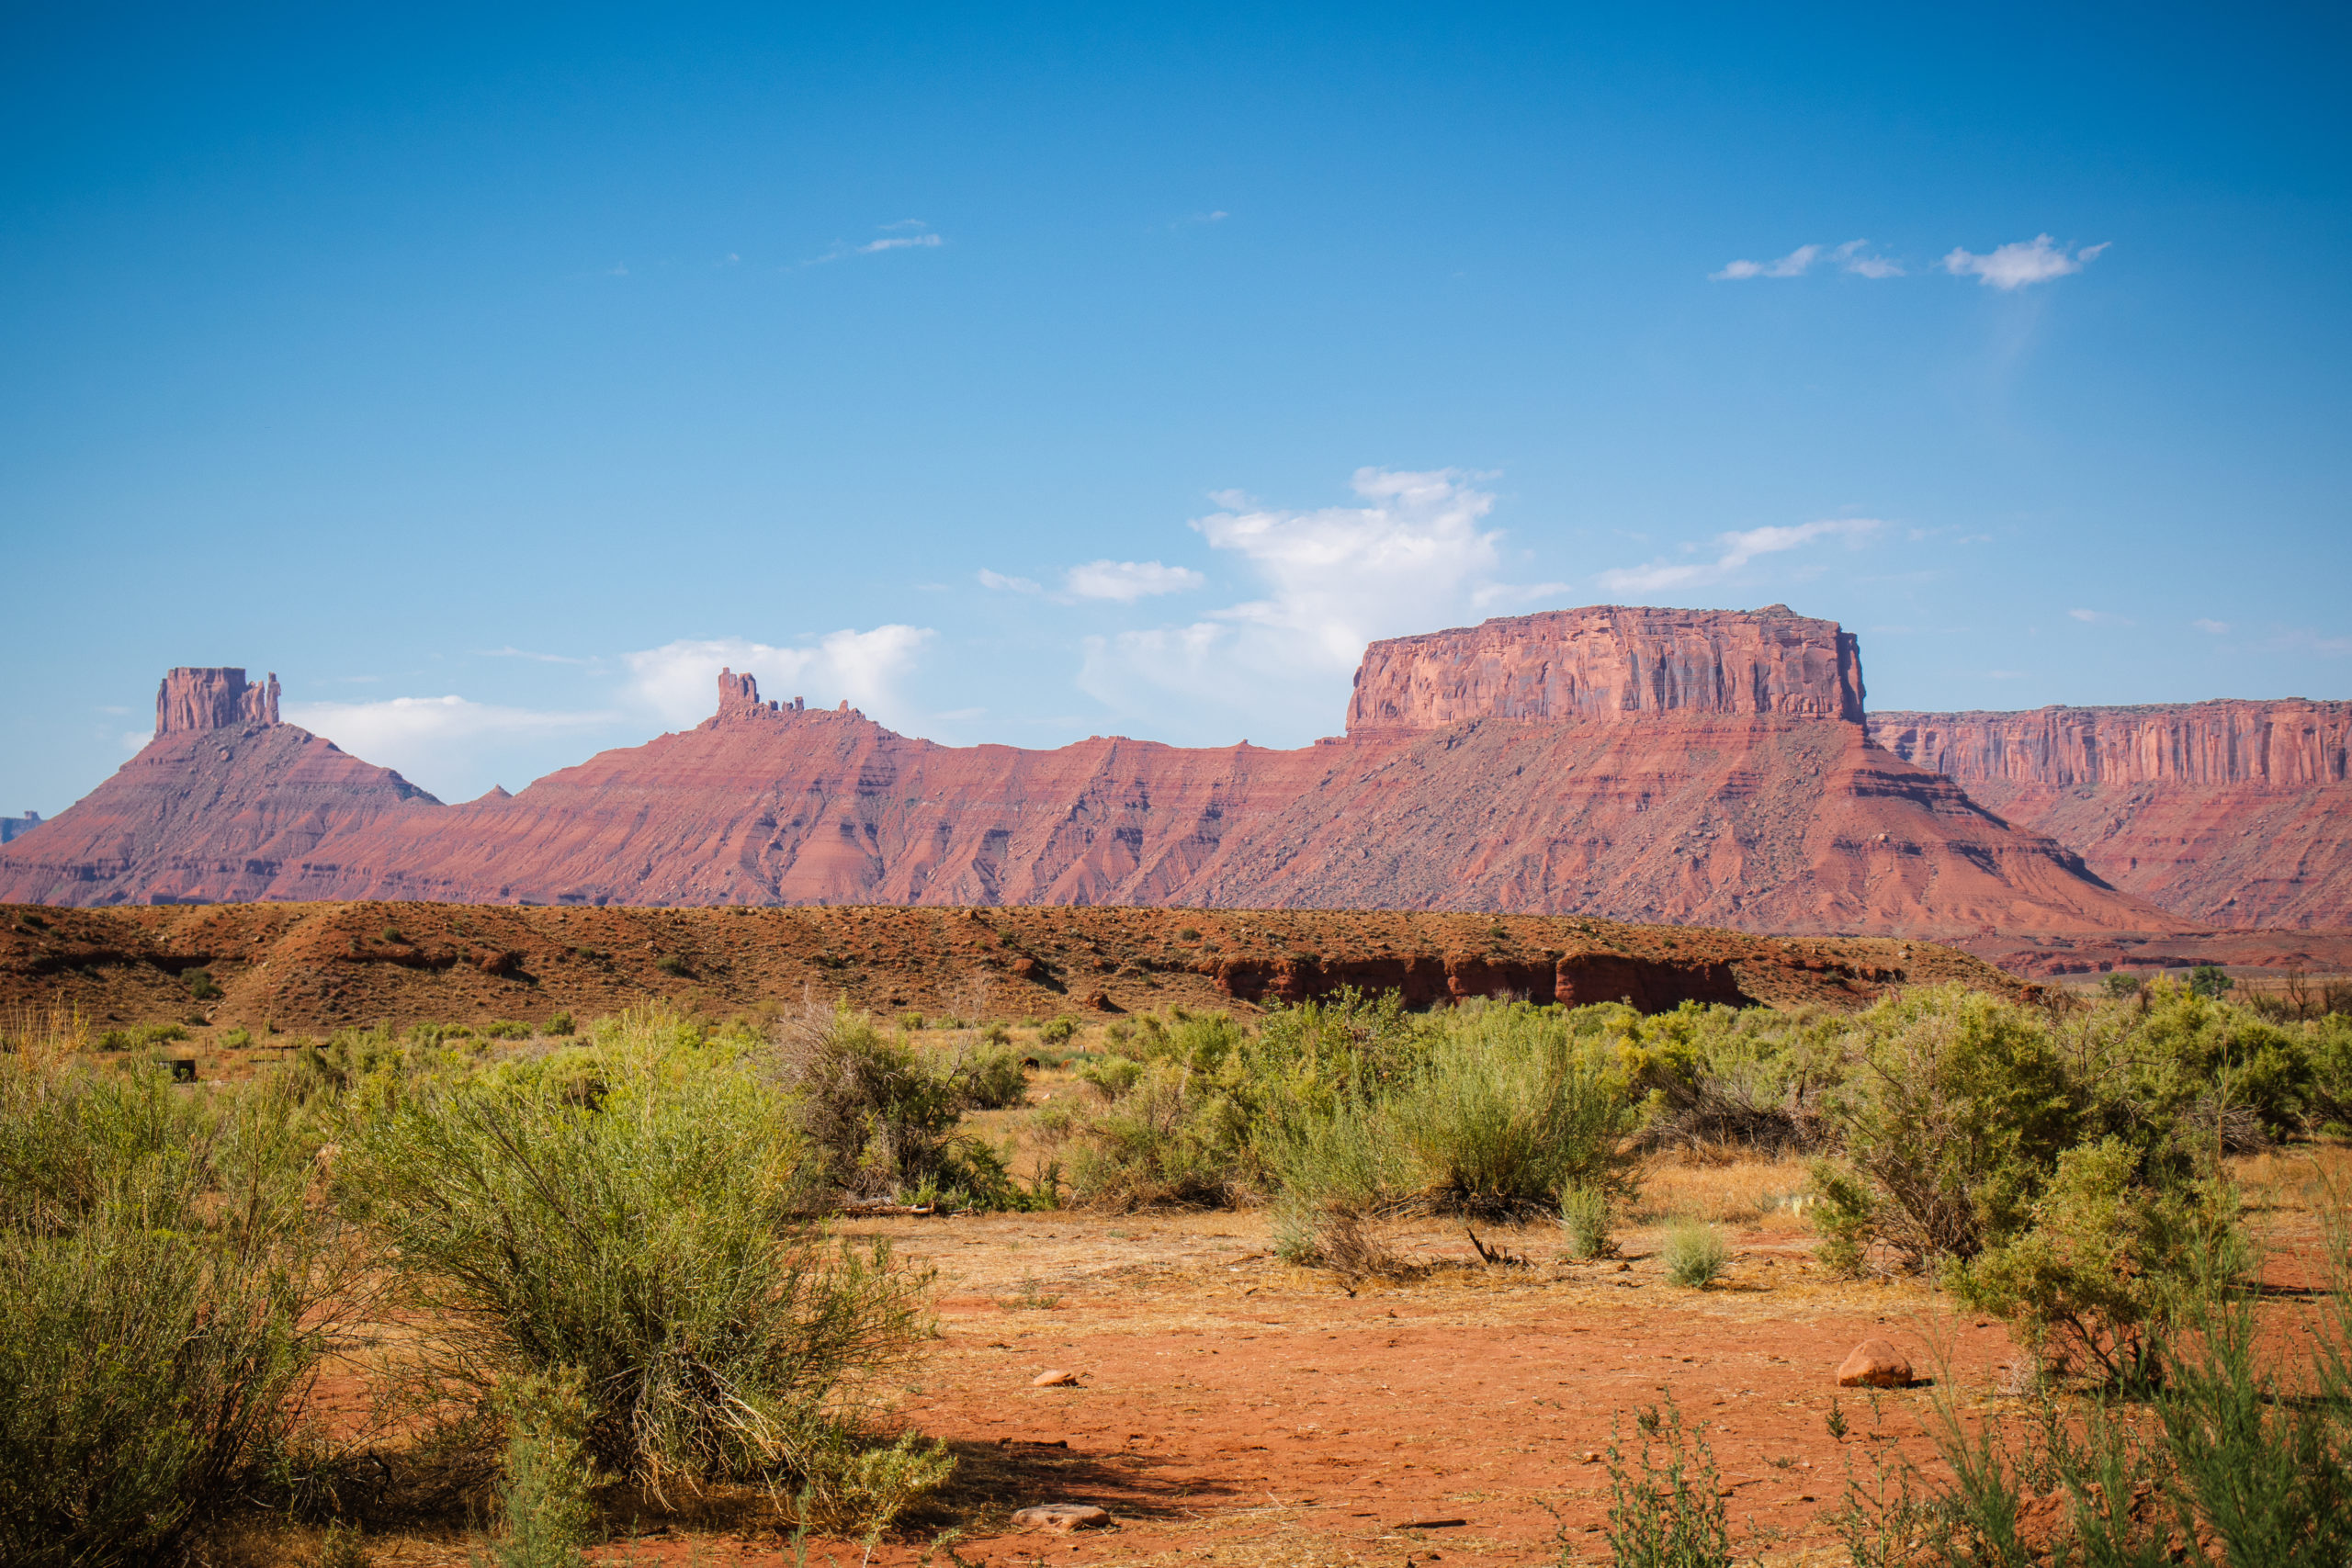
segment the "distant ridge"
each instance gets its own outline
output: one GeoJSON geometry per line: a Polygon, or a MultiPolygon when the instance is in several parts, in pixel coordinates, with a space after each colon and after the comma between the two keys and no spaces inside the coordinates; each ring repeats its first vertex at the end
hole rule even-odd
{"type": "MultiPolygon", "coordinates": [[[[1973,742],[1901,739],[1895,716],[1867,716],[1859,643],[1836,625],[1775,606],[1749,613],[1594,605],[1372,644],[1357,673],[1345,735],[1295,750],[1178,748],[1111,737],[1049,750],[940,745],[895,734],[854,711],[763,700],[752,676],[722,672],[710,720],[456,807],[276,718],[275,686],[246,686],[242,671],[175,670],[164,685],[156,740],[83,801],[0,854],[0,900],[96,905],[183,900],[395,898],[563,905],[751,904],[1108,905],[1490,910],[1954,940],[2041,933],[2186,931],[2199,922],[2162,906],[2167,885],[2120,882],[2020,817],[1988,809],[1953,764],[1973,742]]],[[[2296,906],[2316,919],[2344,904],[2342,870],[2318,863],[2296,906]]]]}

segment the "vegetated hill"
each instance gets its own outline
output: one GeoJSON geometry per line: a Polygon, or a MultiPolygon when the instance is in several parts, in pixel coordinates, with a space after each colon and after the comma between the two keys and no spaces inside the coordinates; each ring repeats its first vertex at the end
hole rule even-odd
{"type": "Polygon", "coordinates": [[[545,1021],[560,1010],[584,1019],[661,998],[722,1015],[839,999],[872,1011],[951,1012],[968,1020],[1109,1015],[1176,1007],[1240,1009],[1327,995],[1344,986],[1400,992],[1411,1005],[1492,995],[1574,1004],[1627,999],[1649,1011],[1696,1001],[1860,1007],[1893,985],[1955,980],[2015,996],[2018,981],[1951,948],[1885,939],[1777,939],[1713,929],[1645,927],[1591,919],[1444,914],[1110,908],[566,908],[368,902],[73,909],[0,908],[0,1008],[78,1014],[94,1026],[203,1019],[215,1026],[302,1032],[370,1022],[545,1021]],[[198,970],[221,995],[200,999],[198,970]]]}
{"type": "MultiPolygon", "coordinates": [[[[2180,930],[2175,916],[2106,886],[2051,839],[2007,827],[1941,777],[1867,743],[1859,649],[1836,625],[1786,611],[1700,612],[1606,606],[1520,617],[1373,646],[1358,675],[1348,735],[1299,750],[1200,749],[1101,738],[1051,751],[944,747],[893,734],[856,714],[762,700],[749,676],[721,675],[718,712],[702,726],[550,774],[516,795],[443,807],[385,772],[355,780],[347,818],[320,792],[283,807],[274,774],[182,791],[130,783],[235,762],[240,748],[270,739],[238,709],[236,738],[203,752],[167,725],[150,750],[26,843],[0,852],[0,897],[68,903],[383,897],[560,904],[1094,904],[1510,910],[1799,931],[1980,939],[2001,932],[2180,930]],[[317,834],[297,853],[261,829],[284,818],[317,834]]],[[[276,726],[297,750],[312,738],[276,726]]]]}
{"type": "Polygon", "coordinates": [[[2352,703],[2289,699],[2108,707],[2048,707],[2024,712],[1877,713],[1867,720],[1873,739],[1894,754],[1941,773],[2007,821],[2050,836],[2080,856],[2103,880],[2200,923],[2236,928],[2352,928],[2352,703]]]}

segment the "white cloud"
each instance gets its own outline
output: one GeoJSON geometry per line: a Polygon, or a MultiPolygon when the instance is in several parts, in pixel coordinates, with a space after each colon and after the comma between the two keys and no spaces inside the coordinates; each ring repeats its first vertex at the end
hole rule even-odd
{"type": "Polygon", "coordinates": [[[1953,276],[1976,276],[1983,285],[2007,291],[2076,273],[2112,243],[2108,241],[2070,253],[2064,247],[2056,245],[2050,235],[2043,232],[2030,242],[2014,242],[1980,255],[1957,247],[1943,259],[1943,267],[1953,276]]]}
{"type": "Polygon", "coordinates": [[[913,670],[920,649],[936,635],[930,629],[893,624],[864,631],[846,629],[828,634],[808,648],[780,648],[739,637],[682,640],[623,656],[631,676],[627,694],[673,726],[684,728],[709,716],[717,708],[716,677],[723,667],[758,677],[765,698],[788,700],[798,694],[825,706],[843,698],[886,725],[907,720],[899,683],[913,670]]]}
{"type": "Polygon", "coordinates": [[[929,230],[930,226],[922,220],[909,219],[879,226],[877,238],[857,244],[838,241],[825,253],[810,259],[803,265],[816,265],[854,255],[874,254],[904,248],[933,248],[944,244],[944,237],[929,230]]]}
{"type": "Polygon", "coordinates": [[[1825,520],[1792,525],[1770,525],[1717,535],[1713,542],[1719,552],[1712,560],[1679,562],[1655,561],[1641,567],[1606,570],[1600,575],[1600,584],[1611,593],[1648,594],[1710,584],[1730,578],[1761,556],[1789,551],[1825,538],[1842,537],[1855,545],[1885,525],[1881,520],[1868,518],[1825,520]]]}
{"type": "Polygon", "coordinates": [[[1042,592],[1042,585],[1034,580],[1022,577],[1004,575],[984,568],[978,570],[977,577],[981,585],[991,590],[1034,594],[1042,592]]]}
{"type": "Polygon", "coordinates": [[[356,758],[396,770],[413,780],[466,767],[485,741],[494,747],[597,728],[614,720],[610,712],[546,711],[481,703],[454,694],[431,697],[405,696],[364,703],[323,702],[287,703],[282,710],[285,719],[328,739],[356,758]]]}
{"type": "Polygon", "coordinates": [[[1192,523],[1213,548],[1228,552],[1262,589],[1259,596],[1210,612],[1191,622],[1088,639],[1079,684],[1114,709],[1166,718],[1170,695],[1205,711],[1202,722],[1230,738],[1237,720],[1260,740],[1284,742],[1331,730],[1345,698],[1346,684],[1369,641],[1474,621],[1481,605],[1512,590],[1497,581],[1499,534],[1481,526],[1495,498],[1461,469],[1402,472],[1366,468],[1351,482],[1362,505],[1306,510],[1268,509],[1232,491],[1212,495],[1224,510],[1192,523]]]}
{"type": "Polygon", "coordinates": [[[1718,272],[1709,275],[1711,280],[1740,280],[1759,277],[1792,277],[1804,275],[1823,250],[1818,244],[1805,244],[1776,261],[1761,263],[1748,260],[1734,260],[1718,272]]]}
{"type": "Polygon", "coordinates": [[[1874,279],[1905,276],[1904,267],[1890,259],[1867,254],[1865,248],[1868,241],[1859,239],[1843,243],[1831,252],[1831,258],[1841,269],[1852,274],[1874,279]]]}
{"type": "Polygon", "coordinates": [[[2190,623],[2193,628],[2211,636],[2226,636],[2232,629],[2229,623],[2209,618],[2196,618],[2190,623]]]}
{"type": "Polygon", "coordinates": [[[1069,569],[1065,577],[1066,591],[1079,598],[1113,600],[1128,604],[1144,597],[1198,589],[1207,581],[1200,572],[1186,568],[1167,566],[1158,561],[1123,562],[1101,559],[1069,569]]]}
{"type": "Polygon", "coordinates": [[[2067,613],[2071,618],[2088,625],[2130,626],[2137,624],[2130,618],[2118,614],[2085,608],[2072,608],[2067,613]]]}
{"type": "Polygon", "coordinates": [[[1847,272],[1871,279],[1905,276],[1902,265],[1887,258],[1867,254],[1868,240],[1857,239],[1831,247],[1816,244],[1805,244],[1772,262],[1736,260],[1708,277],[1715,281],[1794,277],[1805,275],[1819,261],[1847,272]]]}
{"type": "Polygon", "coordinates": [[[493,649],[475,650],[478,657],[519,659],[529,661],[592,668],[600,666],[601,660],[589,657],[571,656],[521,649],[508,645],[493,649]]]}

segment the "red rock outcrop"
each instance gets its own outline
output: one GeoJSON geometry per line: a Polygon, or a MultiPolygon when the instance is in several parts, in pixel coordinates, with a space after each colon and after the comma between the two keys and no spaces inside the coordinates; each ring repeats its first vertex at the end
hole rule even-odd
{"type": "Polygon", "coordinates": [[[273,671],[265,686],[249,686],[243,668],[179,667],[169,671],[158,688],[155,737],[249,725],[277,725],[279,683],[273,671]]]}
{"type": "Polygon", "coordinates": [[[256,775],[187,790],[196,756],[158,751],[191,737],[170,735],[43,834],[39,868],[0,851],[0,897],[87,903],[171,897],[337,899],[365,897],[562,904],[1104,904],[1567,912],[1745,928],[1972,938],[2000,932],[2177,930],[2169,915],[2106,886],[2050,839],[2006,827],[1945,779],[1866,742],[1856,649],[1835,626],[1772,610],[1750,615],[1601,609],[1496,622],[1461,633],[1377,644],[1367,653],[1351,734],[1299,750],[1179,749],[1113,737],[1046,751],[940,746],[891,733],[854,712],[762,701],[750,675],[722,674],[718,713],[701,726],[549,774],[511,798],[429,807],[394,774],[351,782],[372,807],[339,817],[324,797],[281,803],[286,782],[256,775]],[[290,815],[315,836],[279,844],[256,829],[290,815]],[[257,823],[224,843],[225,824],[257,823]]]}
{"type": "Polygon", "coordinates": [[[1781,604],[1749,613],[1600,606],[1490,620],[1479,626],[1374,643],[1359,667],[1347,720],[1350,734],[1387,728],[1436,728],[1477,718],[1640,722],[1664,712],[1862,721],[1864,692],[1857,639],[1832,622],[1799,616],[1781,604]]]}
{"type": "Polygon", "coordinates": [[[2104,880],[2196,921],[2226,927],[2352,928],[2352,703],[2289,699],[2108,707],[2050,707],[2024,712],[1879,713],[1867,721],[1874,740],[1894,753],[1948,776],[1994,813],[2064,843],[2104,880]]]}
{"type": "Polygon", "coordinates": [[[278,682],[251,687],[238,669],[175,669],[165,677],[158,695],[156,739],[93,792],[32,834],[0,846],[0,897],[21,902],[79,905],[257,899],[286,896],[279,889],[310,878],[331,878],[337,868],[308,863],[328,840],[353,841],[387,815],[439,808],[440,802],[397,774],[348,755],[329,741],[277,719],[278,682]]]}

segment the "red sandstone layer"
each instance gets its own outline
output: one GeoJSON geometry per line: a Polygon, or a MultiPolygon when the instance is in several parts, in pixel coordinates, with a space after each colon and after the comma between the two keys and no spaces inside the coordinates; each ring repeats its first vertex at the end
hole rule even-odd
{"type": "MultiPolygon", "coordinates": [[[[170,898],[329,900],[370,897],[565,904],[1073,904],[1513,910],[1781,930],[1975,938],[1995,931],[2177,929],[2165,912],[2105,886],[2049,839],[2007,828],[1945,780],[1869,745],[1860,725],[1832,714],[1860,701],[1859,660],[1835,626],[1774,612],[1749,617],[1626,612],[1623,670],[1648,669],[1667,707],[1582,718],[1572,683],[1486,680],[1479,671],[1531,669],[1529,649],[1574,644],[1608,617],[1566,615],[1491,624],[1446,640],[1375,645],[1358,689],[1422,693],[1424,716],[1537,694],[1543,716],[1469,716],[1422,728],[1385,724],[1298,750],[1184,750],[1114,738],[1046,751],[939,746],[894,734],[855,714],[761,703],[749,677],[721,676],[719,713],[702,726],[548,775],[517,795],[444,807],[288,726],[165,736],[90,798],[0,856],[0,897],[87,904],[170,898]],[[321,795],[288,762],[223,776],[241,745],[331,752],[339,769],[321,795]],[[1440,664],[1475,676],[1449,692],[1440,664]],[[337,818],[337,788],[358,807],[337,818]],[[219,749],[217,768],[190,745],[219,749]]],[[[1611,668],[1589,646],[1581,671],[1611,668]]]]}
{"type": "Polygon", "coordinates": [[[2344,928],[2352,920],[2352,703],[2288,699],[2098,708],[2051,707],[2025,712],[1871,714],[1869,730],[1879,745],[1953,780],[1983,805],[2012,823],[2049,835],[2078,854],[2102,879],[2199,922],[2226,927],[2344,928]]]}
{"type": "Polygon", "coordinates": [[[1480,626],[1374,643],[1360,666],[1348,715],[1349,733],[1388,728],[1435,728],[1483,717],[1542,720],[1637,720],[1667,712],[1862,720],[1864,691],[1857,640],[1831,622],[1796,615],[1781,604],[1748,614],[1604,605],[1490,620],[1480,626]]]}

